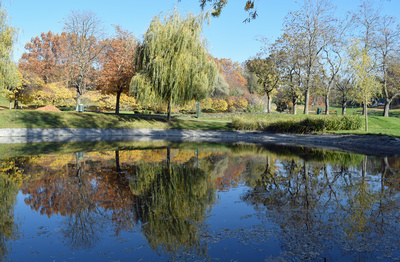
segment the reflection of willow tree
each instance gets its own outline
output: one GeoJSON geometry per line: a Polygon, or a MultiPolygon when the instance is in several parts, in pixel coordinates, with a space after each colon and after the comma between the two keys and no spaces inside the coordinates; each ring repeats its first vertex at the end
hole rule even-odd
{"type": "Polygon", "coordinates": [[[16,202],[16,197],[18,193],[19,189],[19,185],[22,180],[22,172],[18,165],[18,159],[5,159],[0,162],[0,262],[7,258],[6,257],[11,247],[7,242],[11,240],[16,240],[18,237],[18,227],[14,220],[14,206],[16,202]]]}
{"type": "Polygon", "coordinates": [[[215,193],[208,175],[203,171],[195,167],[190,163],[180,164],[170,162],[168,153],[168,160],[160,163],[155,163],[149,164],[143,163],[136,165],[135,176],[136,179],[131,181],[131,189],[133,194],[139,198],[136,204],[136,211],[139,219],[142,223],[143,234],[147,239],[151,248],[155,250],[162,250],[167,254],[174,256],[181,251],[194,252],[200,256],[206,254],[206,247],[200,241],[198,226],[203,222],[215,199],[215,193]]]}
{"type": "Polygon", "coordinates": [[[76,153],[76,174],[72,181],[69,189],[71,193],[71,197],[69,203],[73,211],[69,215],[66,222],[66,229],[64,230],[64,234],[67,239],[67,242],[70,247],[74,249],[88,249],[94,247],[99,238],[100,233],[101,235],[104,216],[98,210],[94,196],[97,194],[97,187],[95,181],[86,178],[83,166],[83,162],[80,158],[80,154],[76,153]]]}

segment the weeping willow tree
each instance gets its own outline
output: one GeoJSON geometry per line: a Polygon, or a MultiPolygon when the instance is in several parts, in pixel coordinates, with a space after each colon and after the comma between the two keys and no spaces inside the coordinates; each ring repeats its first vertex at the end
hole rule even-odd
{"type": "Polygon", "coordinates": [[[209,19],[209,14],[203,13],[197,16],[190,13],[184,19],[179,13],[177,9],[172,12],[168,12],[164,17],[158,16],[154,17],[145,35],[139,51],[137,62],[137,68],[142,71],[131,79],[131,92],[135,94],[139,101],[145,102],[149,102],[148,98],[153,97],[153,104],[167,103],[167,118],[169,122],[171,119],[171,104],[178,105],[183,105],[189,101],[194,99],[198,100],[205,97],[213,85],[217,76],[217,69],[206,48],[206,41],[202,34],[204,22],[209,19]]]}
{"type": "Polygon", "coordinates": [[[1,9],[1,0],[0,2],[0,87],[1,91],[10,90],[16,87],[19,81],[18,73],[17,68],[14,62],[12,61],[13,57],[13,48],[17,33],[17,29],[11,26],[8,21],[8,17],[5,8],[1,9]]]}

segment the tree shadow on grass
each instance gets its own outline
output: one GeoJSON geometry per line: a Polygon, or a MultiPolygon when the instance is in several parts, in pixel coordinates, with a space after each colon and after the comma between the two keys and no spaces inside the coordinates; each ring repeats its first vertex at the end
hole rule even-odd
{"type": "Polygon", "coordinates": [[[58,128],[63,127],[63,123],[62,118],[59,114],[46,112],[46,113],[35,111],[26,111],[22,114],[16,115],[17,120],[18,122],[22,122],[25,126],[27,128],[35,128],[39,127],[54,128],[58,128]]]}

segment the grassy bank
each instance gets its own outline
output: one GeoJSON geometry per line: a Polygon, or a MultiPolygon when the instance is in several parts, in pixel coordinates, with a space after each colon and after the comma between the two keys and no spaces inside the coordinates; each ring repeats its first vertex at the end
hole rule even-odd
{"type": "Polygon", "coordinates": [[[164,116],[154,116],[148,117],[131,114],[122,114],[118,115],[105,113],[98,113],[86,112],[82,113],[72,112],[47,112],[32,110],[0,110],[0,128],[134,128],[181,129],[205,129],[232,130],[228,122],[208,121],[201,121],[174,119],[171,123],[167,123],[164,116]]]}
{"type": "Polygon", "coordinates": [[[31,110],[11,110],[5,109],[0,111],[0,128],[101,128],[146,128],[169,129],[192,129],[215,130],[233,130],[237,129],[250,130],[265,130],[279,132],[295,132],[303,128],[303,131],[296,133],[318,132],[322,131],[326,132],[360,134],[379,134],[400,137],[400,110],[395,110],[391,111],[392,117],[386,118],[374,115],[369,116],[369,132],[364,131],[364,121],[360,115],[360,126],[356,126],[356,130],[339,130],[342,129],[351,129],[348,124],[346,128],[339,116],[331,116],[276,114],[243,114],[239,115],[248,123],[241,127],[233,125],[231,123],[237,114],[202,114],[200,119],[189,116],[178,115],[174,117],[171,123],[166,122],[165,116],[160,115],[142,116],[129,113],[117,115],[109,113],[98,113],[86,112],[82,113],[72,112],[47,112],[31,110]],[[327,124],[332,126],[339,125],[345,127],[332,131],[336,128],[326,128],[327,124]],[[294,125],[287,125],[290,123],[303,123],[299,126],[294,125]]]}

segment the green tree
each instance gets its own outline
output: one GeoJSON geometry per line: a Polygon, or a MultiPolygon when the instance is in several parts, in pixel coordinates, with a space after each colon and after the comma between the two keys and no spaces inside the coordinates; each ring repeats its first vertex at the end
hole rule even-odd
{"type": "Polygon", "coordinates": [[[202,35],[203,25],[209,15],[202,13],[198,16],[188,13],[185,19],[179,13],[177,9],[172,12],[166,13],[164,17],[158,16],[154,17],[145,35],[139,51],[138,67],[142,71],[131,79],[131,91],[136,94],[137,98],[142,101],[146,99],[149,95],[154,94],[156,102],[163,102],[168,104],[168,113],[167,118],[169,122],[171,118],[171,104],[183,105],[187,102],[193,99],[199,100],[205,97],[213,85],[217,76],[217,70],[215,65],[206,49],[206,43],[202,35]]]}
{"type": "Polygon", "coordinates": [[[358,41],[350,46],[350,61],[351,69],[355,76],[355,82],[354,97],[357,102],[363,103],[364,107],[365,123],[365,131],[368,131],[368,119],[367,106],[371,101],[372,98],[381,91],[379,83],[376,81],[376,77],[373,73],[372,69],[373,63],[370,57],[366,48],[360,48],[358,41]]]}
{"type": "Polygon", "coordinates": [[[265,59],[257,58],[246,61],[246,65],[250,71],[256,74],[258,83],[262,85],[262,89],[257,92],[261,94],[266,94],[267,98],[267,112],[271,114],[271,106],[272,92],[280,85],[280,80],[279,73],[272,58],[270,57],[265,59]]]}
{"type": "Polygon", "coordinates": [[[0,3],[0,90],[10,90],[16,87],[19,80],[17,68],[12,60],[14,43],[16,39],[17,33],[17,28],[13,27],[9,24],[8,18],[5,8],[1,9],[1,0],[0,3]]]}
{"type": "Polygon", "coordinates": [[[282,84],[281,82],[282,88],[280,88],[281,94],[286,98],[292,102],[293,106],[293,114],[297,114],[297,104],[301,101],[302,97],[302,91],[300,87],[303,86],[304,80],[304,69],[302,66],[302,62],[304,58],[300,49],[296,41],[292,36],[287,34],[284,34],[276,40],[275,43],[270,46],[269,51],[275,58],[277,62],[276,65],[279,70],[281,78],[282,84]]]}
{"type": "Polygon", "coordinates": [[[211,90],[210,95],[211,97],[218,98],[224,98],[228,96],[229,94],[229,85],[224,78],[222,74],[218,74],[217,80],[211,90]]]}

